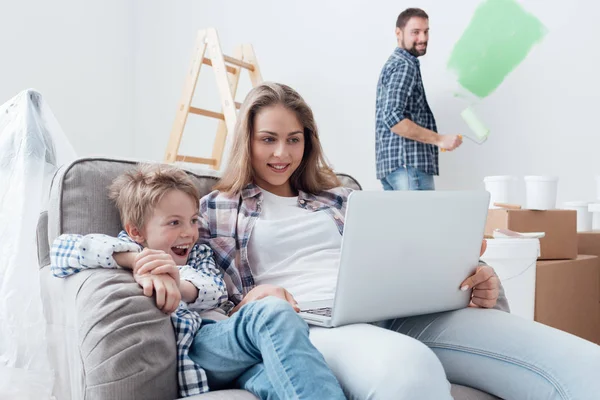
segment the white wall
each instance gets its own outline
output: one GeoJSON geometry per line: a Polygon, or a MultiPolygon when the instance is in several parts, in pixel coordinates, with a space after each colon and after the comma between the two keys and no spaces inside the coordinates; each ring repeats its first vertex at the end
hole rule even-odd
{"type": "MultiPolygon", "coordinates": [[[[306,0],[301,2],[220,0],[110,0],[99,2],[70,0],[1,2],[0,15],[0,103],[29,86],[41,90],[80,155],[102,154],[162,160],[198,29],[211,26],[218,28],[226,54],[239,42],[253,42],[265,79],[289,83],[305,97],[316,113],[326,153],[337,170],[354,174],[367,189],[379,189],[374,166],[374,109],[376,84],[380,69],[395,46],[394,25],[398,13],[407,5],[423,7],[430,14],[431,36],[428,54],[421,59],[427,94],[442,133],[462,133],[467,129],[457,116],[462,104],[452,98],[444,68],[453,45],[464,31],[479,0],[446,1],[420,0],[404,4],[389,0],[370,1],[306,0]]],[[[557,1],[523,0],[522,5],[539,17],[550,30],[546,38],[491,96],[476,107],[479,115],[493,131],[489,140],[481,147],[468,142],[456,152],[441,155],[442,176],[436,181],[439,189],[482,187],[482,177],[492,174],[555,174],[561,178],[559,200],[591,199],[595,196],[593,177],[600,169],[596,154],[600,144],[595,122],[595,106],[600,103],[600,75],[594,71],[600,59],[594,40],[600,35],[594,16],[600,12],[600,5],[590,0],[557,1]]],[[[217,122],[192,115],[182,145],[188,155],[209,156],[217,122]]],[[[218,109],[211,68],[204,67],[198,88],[195,106],[218,109]]],[[[249,91],[249,79],[243,74],[239,90],[242,95],[249,91]]]]}
{"type": "Polygon", "coordinates": [[[22,90],[33,87],[43,94],[79,156],[104,154],[130,157],[134,155],[133,140],[133,55],[132,50],[133,28],[133,2],[118,0],[91,1],[71,0],[36,1],[28,0],[10,1],[0,0],[0,105],[22,90]]]}
{"type": "MultiPolygon", "coordinates": [[[[458,119],[461,103],[452,99],[445,76],[445,66],[453,45],[461,35],[479,1],[465,0],[458,2],[416,0],[409,4],[389,0],[373,1],[330,1],[308,0],[297,2],[258,0],[252,1],[138,0],[136,4],[135,73],[136,155],[156,159],[162,158],[190,59],[196,30],[211,26],[218,28],[226,54],[239,42],[253,42],[265,79],[288,83],[299,91],[314,109],[327,155],[337,169],[355,175],[366,188],[379,188],[374,166],[374,108],[376,83],[381,66],[395,47],[394,26],[397,15],[406,6],[420,6],[430,13],[431,36],[428,54],[421,59],[427,94],[442,133],[462,133],[467,127],[458,119]]],[[[482,177],[492,174],[552,174],[561,177],[559,200],[592,199],[595,195],[593,177],[600,169],[597,157],[600,139],[596,131],[595,108],[600,102],[600,75],[594,72],[600,61],[594,38],[600,37],[600,27],[595,21],[600,5],[590,0],[566,1],[523,0],[523,6],[540,18],[550,31],[545,39],[496,91],[477,106],[477,111],[493,132],[484,146],[467,143],[458,151],[441,155],[442,176],[436,181],[440,189],[482,187],[482,177]]],[[[197,123],[199,117],[191,116],[196,131],[186,132],[183,144],[187,153],[200,156],[211,154],[203,139],[211,143],[215,125],[197,123]]],[[[204,88],[213,99],[217,92],[211,79],[200,79],[197,94],[204,88]]],[[[248,78],[243,75],[240,91],[246,94],[248,78]]],[[[217,108],[219,104],[199,101],[199,105],[217,108]]],[[[200,76],[213,79],[207,67],[200,76]]]]}

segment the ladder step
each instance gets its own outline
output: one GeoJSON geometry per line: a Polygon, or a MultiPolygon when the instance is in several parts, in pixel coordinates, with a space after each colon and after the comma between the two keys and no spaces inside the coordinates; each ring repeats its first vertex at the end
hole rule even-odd
{"type": "MultiPolygon", "coordinates": [[[[237,72],[237,69],[233,67],[226,65],[226,68],[227,72],[234,74],[237,72]]],[[[210,66],[212,66],[212,63],[211,59],[207,58],[203,58],[203,64],[210,66]]]]}
{"type": "Polygon", "coordinates": [[[214,165],[218,164],[216,159],[208,158],[203,158],[188,156],[181,155],[177,155],[176,157],[176,161],[193,163],[210,165],[214,165]]]}
{"type": "Polygon", "coordinates": [[[215,118],[216,119],[225,120],[225,117],[223,113],[219,113],[207,110],[194,107],[190,107],[189,109],[189,113],[191,113],[199,115],[203,115],[209,117],[215,118]]]}
{"type": "MultiPolygon", "coordinates": [[[[254,65],[235,58],[228,56],[224,55],[223,57],[224,61],[231,64],[236,65],[240,67],[245,68],[251,71],[254,71],[254,65]]],[[[212,66],[212,60],[208,58],[203,58],[203,64],[207,65],[212,66]]],[[[228,72],[232,73],[236,72],[235,68],[234,68],[230,66],[226,66],[228,72]]]]}
{"type": "Polygon", "coordinates": [[[223,57],[225,62],[236,65],[240,67],[245,68],[251,71],[254,71],[254,65],[240,60],[229,56],[224,55],[223,57]]]}

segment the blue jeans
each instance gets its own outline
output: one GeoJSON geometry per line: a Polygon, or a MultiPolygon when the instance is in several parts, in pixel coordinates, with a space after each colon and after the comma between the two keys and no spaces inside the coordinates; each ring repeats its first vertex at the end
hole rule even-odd
{"type": "Polygon", "coordinates": [[[271,400],[284,399],[345,399],[342,389],[320,352],[310,343],[308,326],[286,301],[271,296],[247,304],[230,318],[220,321],[204,321],[201,329],[197,332],[190,353],[192,360],[205,370],[211,391],[236,386],[254,393],[258,398],[271,400]]]}
{"type": "Polygon", "coordinates": [[[380,180],[383,186],[384,190],[435,190],[434,181],[434,177],[410,166],[408,166],[399,168],[380,180]]]}
{"type": "Polygon", "coordinates": [[[600,346],[556,329],[502,311],[468,308],[455,311],[386,321],[375,324],[355,324],[332,329],[311,327],[311,340],[321,352],[344,388],[349,399],[419,399],[451,400],[449,381],[456,384],[472,387],[504,399],[597,400],[600,392],[600,346]]]}

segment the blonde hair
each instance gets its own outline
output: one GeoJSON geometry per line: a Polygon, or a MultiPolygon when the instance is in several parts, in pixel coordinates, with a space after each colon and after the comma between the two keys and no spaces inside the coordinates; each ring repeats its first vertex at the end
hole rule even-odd
{"type": "Polygon", "coordinates": [[[254,127],[255,117],[265,108],[280,105],[295,113],[298,120],[303,127],[305,143],[303,158],[299,166],[290,178],[291,189],[295,191],[301,190],[305,192],[315,194],[341,185],[339,180],[325,159],[319,138],[317,126],[311,109],[301,96],[292,88],[284,84],[265,82],[251,90],[242,105],[235,127],[233,142],[230,159],[221,179],[214,189],[231,194],[239,194],[243,188],[254,180],[254,174],[251,161],[251,139],[254,134],[254,127]]]}
{"type": "Polygon", "coordinates": [[[123,227],[129,222],[139,229],[142,229],[156,206],[167,193],[172,190],[179,190],[187,194],[199,208],[199,192],[191,179],[186,172],[173,166],[157,164],[140,164],[134,169],[118,176],[109,187],[109,198],[114,201],[119,211],[123,227]]]}

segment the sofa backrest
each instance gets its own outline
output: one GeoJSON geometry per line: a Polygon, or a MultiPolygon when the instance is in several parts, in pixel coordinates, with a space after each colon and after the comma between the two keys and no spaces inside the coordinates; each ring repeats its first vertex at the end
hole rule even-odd
{"type": "MultiPolygon", "coordinates": [[[[122,229],[118,211],[108,196],[108,187],[117,176],[137,165],[139,161],[105,158],[82,158],[60,168],[54,177],[51,188],[47,213],[42,213],[38,223],[38,257],[41,267],[49,264],[49,246],[55,238],[64,233],[86,234],[93,233],[101,233],[116,236],[122,229]]],[[[205,171],[199,173],[186,170],[196,184],[201,196],[208,194],[219,179],[216,172],[205,171]]],[[[358,190],[362,189],[357,181],[349,175],[343,174],[337,174],[343,185],[358,190]]]]}

